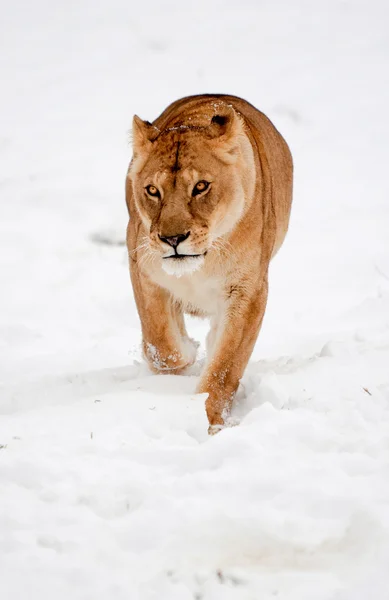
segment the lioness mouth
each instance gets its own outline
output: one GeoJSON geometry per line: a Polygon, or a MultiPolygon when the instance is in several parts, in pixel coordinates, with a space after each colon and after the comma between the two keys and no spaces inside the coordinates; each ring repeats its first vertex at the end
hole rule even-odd
{"type": "Polygon", "coordinates": [[[202,254],[176,254],[167,257],[163,257],[162,268],[167,274],[178,278],[184,275],[188,275],[200,269],[204,262],[204,257],[206,253],[202,254]],[[166,260],[171,259],[173,260],[166,260]]]}
{"type": "Polygon", "coordinates": [[[163,257],[163,259],[176,259],[181,260],[181,259],[197,257],[204,256],[205,254],[205,253],[203,254],[192,254],[194,255],[184,254],[185,255],[178,254],[170,255],[172,256],[163,257]]]}

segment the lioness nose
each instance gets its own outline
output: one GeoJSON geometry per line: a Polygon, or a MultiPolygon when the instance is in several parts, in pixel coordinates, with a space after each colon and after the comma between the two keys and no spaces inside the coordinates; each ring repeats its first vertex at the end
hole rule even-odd
{"type": "Polygon", "coordinates": [[[167,236],[167,237],[159,235],[159,238],[164,242],[176,249],[178,245],[189,237],[190,233],[189,231],[188,233],[184,234],[180,234],[172,236],[167,236]]]}

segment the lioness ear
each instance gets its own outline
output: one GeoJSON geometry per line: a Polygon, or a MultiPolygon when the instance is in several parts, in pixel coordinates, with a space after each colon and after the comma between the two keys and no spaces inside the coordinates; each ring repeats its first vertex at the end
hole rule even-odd
{"type": "Polygon", "coordinates": [[[133,118],[132,132],[133,150],[135,155],[145,153],[151,149],[152,142],[154,141],[160,132],[157,127],[155,127],[150,123],[141,119],[135,114],[133,118]]]}
{"type": "Polygon", "coordinates": [[[244,135],[244,125],[243,121],[233,108],[227,105],[217,112],[217,114],[212,117],[211,122],[208,128],[208,133],[213,142],[215,149],[222,160],[227,163],[233,163],[237,158],[239,151],[239,137],[244,135]]]}

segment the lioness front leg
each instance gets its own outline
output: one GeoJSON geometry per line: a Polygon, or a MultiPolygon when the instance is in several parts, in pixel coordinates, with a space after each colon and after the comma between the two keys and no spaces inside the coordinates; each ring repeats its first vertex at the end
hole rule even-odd
{"type": "Polygon", "coordinates": [[[234,293],[226,305],[224,319],[220,324],[220,328],[213,355],[211,356],[198,388],[199,393],[207,392],[206,409],[210,427],[208,432],[213,433],[222,426],[230,412],[233,398],[251,354],[261,326],[266,306],[268,285],[266,276],[259,289],[249,295],[243,291],[234,293]]]}
{"type": "Polygon", "coordinates": [[[182,309],[171,297],[167,291],[155,284],[139,270],[137,265],[133,263],[131,267],[131,275],[135,297],[141,321],[142,331],[142,343],[144,356],[150,367],[154,372],[171,372],[178,373],[195,362],[196,356],[196,345],[187,337],[182,309]]]}

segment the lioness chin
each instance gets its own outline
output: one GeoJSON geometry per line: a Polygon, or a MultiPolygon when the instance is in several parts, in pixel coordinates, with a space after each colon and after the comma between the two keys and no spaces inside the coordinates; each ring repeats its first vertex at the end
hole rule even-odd
{"type": "Polygon", "coordinates": [[[210,329],[207,339],[207,361],[197,391],[207,393],[206,407],[211,433],[223,426],[231,408],[232,401],[260,330],[267,302],[269,262],[281,246],[287,231],[292,198],[292,158],[287,144],[266,116],[243,99],[226,95],[201,95],[181,99],[170,105],[152,124],[135,116],[133,122],[133,156],[126,179],[126,198],[130,217],[127,234],[131,278],[142,327],[144,356],[153,371],[179,373],[195,361],[197,346],[188,336],[185,326],[184,313],[210,318],[210,329]]]}

